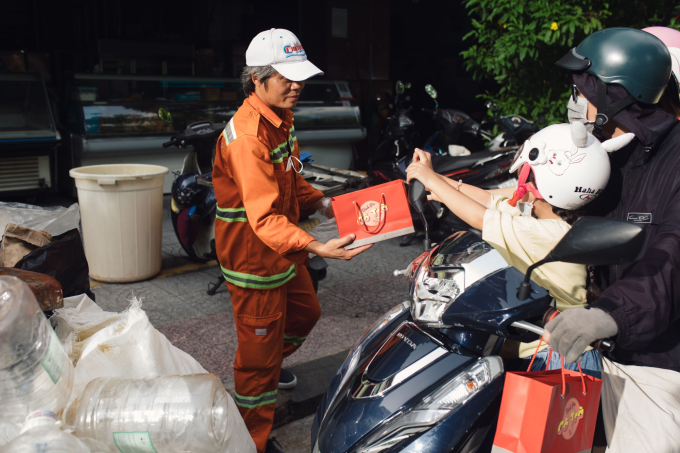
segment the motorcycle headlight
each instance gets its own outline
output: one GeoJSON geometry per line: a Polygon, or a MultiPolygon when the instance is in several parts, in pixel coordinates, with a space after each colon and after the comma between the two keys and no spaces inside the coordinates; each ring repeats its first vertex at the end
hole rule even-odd
{"type": "Polygon", "coordinates": [[[379,453],[390,449],[405,440],[429,429],[434,425],[452,414],[492,381],[501,376],[504,370],[501,358],[494,355],[480,359],[461,373],[457,377],[440,388],[417,405],[393,418],[366,439],[354,452],[359,453],[379,453]]]}
{"type": "Polygon", "coordinates": [[[465,289],[465,270],[461,268],[431,268],[426,260],[421,266],[415,279],[411,302],[411,312],[415,321],[434,328],[442,328],[451,327],[442,323],[442,316],[448,307],[465,289]]]}

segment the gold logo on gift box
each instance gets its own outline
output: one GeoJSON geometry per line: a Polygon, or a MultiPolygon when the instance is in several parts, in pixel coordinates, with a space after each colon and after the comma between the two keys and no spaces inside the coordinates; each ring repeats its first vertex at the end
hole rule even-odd
{"type": "Polygon", "coordinates": [[[563,416],[558,426],[558,435],[563,437],[566,441],[572,438],[576,432],[579,422],[584,416],[584,410],[576,398],[570,398],[567,402],[563,416]]]}
{"type": "Polygon", "coordinates": [[[382,213],[388,210],[387,205],[379,203],[380,202],[370,200],[366,202],[361,205],[360,210],[363,215],[357,218],[357,223],[361,225],[371,226],[375,226],[379,224],[381,220],[382,213]]]}

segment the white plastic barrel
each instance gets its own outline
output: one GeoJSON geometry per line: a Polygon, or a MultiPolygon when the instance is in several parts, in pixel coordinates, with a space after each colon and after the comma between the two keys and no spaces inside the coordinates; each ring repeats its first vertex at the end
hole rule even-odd
{"type": "Polygon", "coordinates": [[[130,282],[142,280],[155,276],[161,270],[163,201],[163,186],[164,176],[169,170],[164,166],[137,164],[114,164],[81,167],[70,170],[70,176],[75,179],[80,207],[84,246],[91,279],[106,282],[130,282]]]}

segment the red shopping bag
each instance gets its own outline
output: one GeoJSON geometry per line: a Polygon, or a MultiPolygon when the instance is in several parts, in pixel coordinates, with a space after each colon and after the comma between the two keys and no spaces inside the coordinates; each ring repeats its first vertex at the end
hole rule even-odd
{"type": "Polygon", "coordinates": [[[506,373],[498,424],[491,453],[574,453],[591,452],[599,404],[602,381],[598,379],[579,372],[568,370],[563,368],[559,370],[532,372],[510,372],[506,373]]]}
{"type": "Polygon", "coordinates": [[[349,234],[355,234],[355,242],[344,248],[349,249],[412,233],[415,231],[412,220],[404,182],[398,180],[339,196],[331,199],[340,237],[344,237],[349,234]]]}

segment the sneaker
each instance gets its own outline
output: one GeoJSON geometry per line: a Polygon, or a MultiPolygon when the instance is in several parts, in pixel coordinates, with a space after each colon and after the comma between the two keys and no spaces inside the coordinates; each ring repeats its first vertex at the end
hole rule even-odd
{"type": "Polygon", "coordinates": [[[297,379],[295,375],[289,371],[285,369],[281,369],[279,380],[278,389],[291,389],[295,387],[297,383],[297,379]]]}
{"type": "Polygon", "coordinates": [[[273,438],[268,439],[265,450],[265,453],[285,453],[280,449],[282,448],[278,441],[277,441],[275,437],[273,438]]]}

